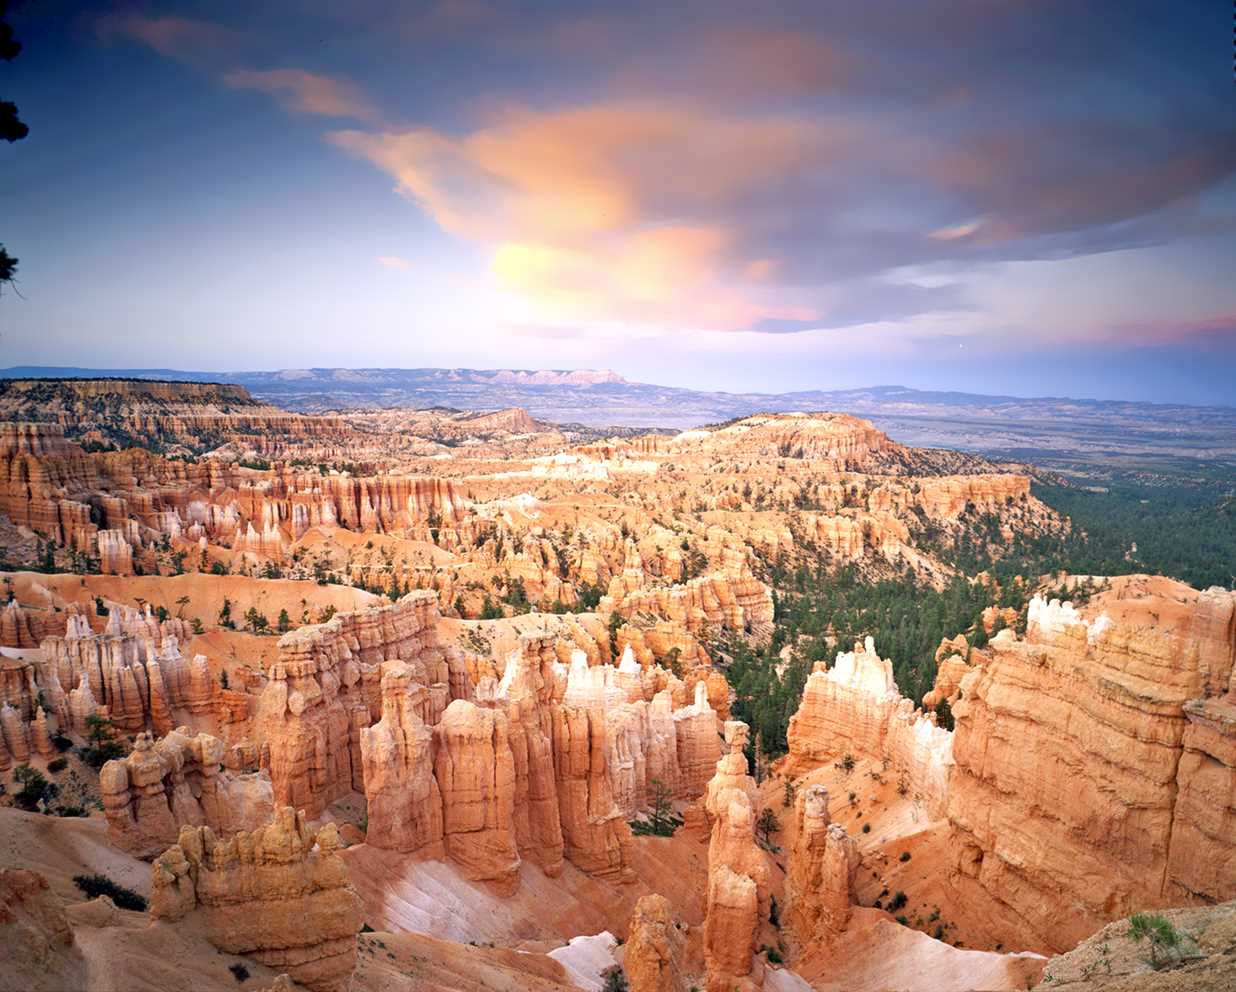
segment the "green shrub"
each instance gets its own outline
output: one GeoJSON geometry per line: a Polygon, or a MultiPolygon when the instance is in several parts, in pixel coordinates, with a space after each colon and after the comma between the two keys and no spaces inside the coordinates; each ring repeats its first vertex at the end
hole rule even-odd
{"type": "Polygon", "coordinates": [[[67,758],[62,757],[58,757],[49,761],[47,768],[50,773],[57,773],[64,770],[68,764],[67,758]]]}
{"type": "Polygon", "coordinates": [[[147,900],[142,895],[120,885],[104,875],[95,874],[93,875],[78,875],[73,878],[74,884],[90,898],[94,898],[100,895],[108,895],[118,908],[144,912],[147,908],[147,900]]]}
{"type": "Polygon", "coordinates": [[[1150,964],[1157,969],[1167,962],[1159,959],[1160,952],[1178,955],[1182,935],[1167,918],[1159,914],[1136,913],[1130,917],[1129,937],[1138,944],[1148,939],[1151,953],[1150,964]]]}
{"type": "Polygon", "coordinates": [[[903,851],[898,860],[903,863],[907,862],[911,860],[911,853],[908,851],[903,851]]]}
{"type": "Polygon", "coordinates": [[[603,988],[603,992],[628,992],[628,981],[622,968],[615,965],[603,972],[602,976],[604,980],[603,988]]]}
{"type": "Polygon", "coordinates": [[[247,968],[243,963],[237,962],[230,965],[228,970],[231,972],[237,982],[242,983],[246,981],[250,977],[250,973],[247,968]]]}

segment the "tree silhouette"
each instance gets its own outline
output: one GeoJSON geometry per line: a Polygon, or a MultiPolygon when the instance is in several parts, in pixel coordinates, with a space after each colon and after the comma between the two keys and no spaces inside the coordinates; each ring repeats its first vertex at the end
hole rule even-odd
{"type": "MultiPolygon", "coordinates": [[[[29,132],[28,126],[19,119],[17,106],[10,101],[0,100],[0,138],[11,143],[25,138],[29,132]]],[[[0,0],[0,60],[11,61],[22,51],[22,45],[16,38],[12,27],[7,21],[9,0],[0,0]]],[[[0,294],[5,283],[11,284],[14,280],[18,265],[17,258],[9,254],[0,242],[0,294]]]]}

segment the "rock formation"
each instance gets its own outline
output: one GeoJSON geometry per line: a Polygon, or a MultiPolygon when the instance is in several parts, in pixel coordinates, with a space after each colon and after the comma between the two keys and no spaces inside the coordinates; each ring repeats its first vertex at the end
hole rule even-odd
{"type": "Polygon", "coordinates": [[[458,864],[467,878],[492,880],[510,886],[515,883],[520,864],[514,826],[515,772],[505,713],[482,708],[466,700],[454,700],[434,729],[434,775],[441,793],[446,854],[458,864]]]}
{"type": "Polygon", "coordinates": [[[380,719],[382,703],[380,663],[400,659],[413,668],[430,701],[425,722],[434,722],[451,695],[451,665],[460,663],[438,644],[436,596],[418,591],[389,606],[336,615],[328,622],[287,633],[279,641],[279,659],[268,669],[269,680],[259,699],[254,732],[264,746],[264,765],[269,768],[277,803],[301,807],[314,818],[330,803],[353,790],[364,790],[364,777],[360,731],[380,719]]]}
{"type": "Polygon", "coordinates": [[[158,858],[152,867],[152,912],[158,919],[175,920],[196,909],[203,917],[208,940],[227,954],[250,954],[264,964],[283,971],[314,992],[345,992],[356,961],[356,936],[362,925],[361,901],[348,883],[345,866],[338,855],[339,839],[333,823],[315,833],[307,827],[304,815],[283,807],[268,826],[221,841],[209,827],[182,827],[179,842],[158,858]]]}
{"type": "Polygon", "coordinates": [[[382,718],[376,723],[360,730],[360,747],[363,761],[365,794],[368,804],[367,841],[378,847],[439,857],[443,855],[442,798],[434,771],[432,732],[425,722],[426,688],[415,682],[410,667],[399,660],[382,665],[382,718]]]}
{"type": "Polygon", "coordinates": [[[804,688],[802,700],[788,727],[789,758],[786,769],[794,776],[848,754],[880,761],[887,759],[898,774],[906,777],[908,786],[935,811],[944,810],[952,764],[953,735],[936,725],[934,715],[917,712],[912,701],[900,696],[893,678],[891,661],[879,658],[870,636],[863,644],[855,644],[853,651],[839,654],[832,669],[817,663],[804,688]]]}
{"type": "Polygon", "coordinates": [[[125,759],[108,761],[101,769],[99,783],[111,844],[137,857],[152,858],[176,842],[182,826],[209,826],[220,835],[256,828],[270,819],[274,809],[270,780],[263,774],[236,775],[223,768],[227,745],[206,733],[194,735],[184,726],[156,741],[144,732],[136,737],[133,750],[125,759]]]}
{"type": "Polygon", "coordinates": [[[798,791],[794,808],[795,829],[786,880],[787,918],[795,936],[802,944],[827,940],[844,930],[854,901],[854,885],[859,859],[856,843],[839,824],[831,823],[828,808],[829,794],[823,786],[814,785],[798,791]]]}
{"type": "Polygon", "coordinates": [[[955,883],[967,899],[989,898],[1013,913],[1046,948],[1065,949],[1106,921],[1136,909],[1197,900],[1216,901],[1236,897],[1236,777],[1232,661],[1236,645],[1236,594],[1214,590],[1198,593],[1176,582],[1132,578],[1093,604],[1091,621],[1066,604],[1032,601],[1025,641],[1004,630],[990,645],[991,660],[962,679],[956,704],[955,761],[948,802],[955,883]]]}
{"type": "Polygon", "coordinates": [[[213,712],[217,685],[204,655],[187,660],[180,654],[179,641],[189,634],[184,620],[155,621],[153,614],[116,605],[109,613],[104,633],[94,634],[82,615],[70,615],[64,637],[47,637],[42,643],[43,660],[38,665],[37,683],[63,727],[81,735],[86,730],[85,717],[104,707],[116,728],[133,733],[149,729],[160,735],[173,729],[173,709],[183,716],[213,712]]]}
{"type": "Polygon", "coordinates": [[[743,750],[748,736],[747,724],[730,720],[724,729],[728,752],[717,762],[716,773],[710,784],[703,804],[712,824],[708,855],[709,874],[704,949],[709,992],[726,992],[752,971],[752,958],[763,921],[768,918],[770,873],[765,855],[755,842],[755,826],[760,803],[754,779],[747,774],[747,760],[743,750]]]}
{"type": "Polygon", "coordinates": [[[684,940],[674,920],[670,903],[662,895],[650,894],[644,896],[636,903],[624,947],[623,968],[628,980],[630,992],[683,992],[684,986],[680,963],[684,940]]]}

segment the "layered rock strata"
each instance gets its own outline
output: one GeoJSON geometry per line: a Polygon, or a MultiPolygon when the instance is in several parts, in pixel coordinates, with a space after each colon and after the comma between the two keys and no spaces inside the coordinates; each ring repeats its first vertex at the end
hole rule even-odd
{"type": "Polygon", "coordinates": [[[913,701],[901,696],[894,681],[891,662],[880,658],[870,637],[850,651],[839,654],[831,670],[818,662],[804,687],[802,700],[788,727],[789,758],[786,769],[794,776],[847,755],[888,762],[897,774],[906,778],[907,786],[936,813],[943,813],[953,761],[953,735],[936,724],[934,715],[916,711],[913,701]]]}
{"type": "Polygon", "coordinates": [[[279,659],[268,668],[268,681],[258,702],[254,731],[263,748],[263,766],[269,769],[277,804],[294,804],[315,818],[332,802],[350,792],[364,790],[364,763],[361,748],[361,731],[379,720],[382,714],[381,663],[400,660],[410,666],[411,679],[425,689],[424,722],[435,723],[450,700],[452,687],[466,692],[470,683],[452,675],[452,668],[462,668],[462,657],[443,649],[438,640],[436,596],[417,591],[389,606],[335,615],[329,622],[292,631],[279,640],[279,659]]]}
{"type": "Polygon", "coordinates": [[[1003,631],[990,645],[991,661],[963,678],[956,704],[955,761],[948,805],[956,886],[974,899],[983,894],[1012,912],[1041,945],[1058,950],[1071,945],[1105,921],[1150,906],[1230,899],[1236,895],[1236,715],[1231,665],[1236,645],[1236,594],[1216,590],[1200,593],[1166,580],[1129,580],[1099,600],[1097,616],[1087,620],[1068,604],[1033,600],[1025,641],[1003,631]]]}
{"type": "Polygon", "coordinates": [[[204,733],[193,735],[183,726],[156,741],[147,733],[137,735],[132,752],[124,759],[108,761],[100,771],[99,786],[108,825],[109,842],[135,857],[152,858],[176,842],[182,826],[209,826],[219,835],[251,830],[270,820],[274,810],[270,780],[263,774],[236,775],[224,769],[228,748],[221,740],[204,733]]]}
{"type": "Polygon", "coordinates": [[[220,841],[209,827],[182,827],[178,843],[158,858],[152,867],[151,913],[159,919],[176,920],[195,910],[202,915],[207,938],[224,953],[251,955],[267,966],[287,973],[296,981],[315,992],[345,992],[356,963],[356,938],[363,921],[361,901],[349,884],[344,863],[338,854],[340,841],[333,823],[315,833],[307,825],[304,815],[285,807],[264,827],[220,841]]]}
{"type": "Polygon", "coordinates": [[[636,903],[624,945],[623,968],[627,978],[630,992],[683,992],[684,984],[681,969],[684,939],[674,920],[669,900],[659,894],[650,894],[644,896],[636,903]]]}
{"type": "Polygon", "coordinates": [[[795,830],[786,879],[787,921],[801,944],[830,940],[846,928],[855,899],[854,886],[859,863],[857,844],[840,825],[831,822],[828,808],[829,794],[822,785],[814,785],[798,791],[794,808],[795,830]]]}
{"type": "Polygon", "coordinates": [[[753,957],[762,923],[768,916],[770,870],[765,855],[755,842],[755,826],[760,805],[756,783],[747,773],[747,760],[743,751],[748,737],[748,725],[732,720],[725,725],[727,752],[718,762],[703,803],[712,826],[708,854],[709,873],[704,941],[708,992],[727,992],[752,972],[753,957]]]}

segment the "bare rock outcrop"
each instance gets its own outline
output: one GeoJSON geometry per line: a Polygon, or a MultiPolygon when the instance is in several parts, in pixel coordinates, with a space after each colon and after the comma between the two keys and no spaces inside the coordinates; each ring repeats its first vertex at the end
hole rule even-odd
{"type": "Polygon", "coordinates": [[[830,939],[845,929],[855,900],[854,887],[859,861],[857,844],[839,824],[831,823],[828,808],[829,794],[822,785],[813,785],[799,791],[796,797],[794,811],[796,830],[789,860],[786,887],[788,921],[797,939],[804,944],[830,939]]]}
{"type": "Polygon", "coordinates": [[[428,690],[415,682],[411,668],[401,661],[385,662],[382,673],[382,717],[376,724],[360,730],[360,746],[364,768],[364,783],[368,809],[367,841],[378,847],[439,857],[443,854],[443,818],[442,797],[434,774],[433,733],[424,718],[428,690]]]}
{"type": "Polygon", "coordinates": [[[233,774],[223,766],[228,749],[223,741],[204,733],[194,735],[183,726],[156,741],[147,733],[137,735],[132,752],[123,759],[108,761],[101,770],[99,782],[111,844],[137,857],[152,858],[176,842],[182,826],[209,826],[220,835],[253,829],[270,820],[274,810],[271,782],[264,774],[233,774]]]}
{"type": "Polygon", "coordinates": [[[514,886],[521,862],[516,842],[514,818],[515,796],[515,768],[509,741],[509,724],[504,712],[483,708],[465,700],[454,700],[434,729],[434,775],[441,793],[446,854],[462,869],[466,877],[514,886]]]}
{"type": "Polygon", "coordinates": [[[755,824],[760,806],[756,781],[747,774],[747,760],[743,751],[748,737],[747,724],[730,720],[726,725],[727,753],[720,759],[703,804],[712,824],[708,855],[709,874],[704,941],[704,951],[709,992],[726,992],[752,971],[752,960],[762,922],[768,917],[770,871],[765,854],[755,842],[755,824]]]}
{"type": "Polygon", "coordinates": [[[430,703],[425,722],[434,722],[450,697],[451,665],[459,663],[439,645],[437,601],[433,594],[417,591],[391,605],[336,615],[328,622],[290,632],[279,640],[279,659],[269,667],[268,682],[258,702],[254,733],[263,744],[264,766],[269,768],[277,803],[294,805],[313,817],[348,792],[365,788],[360,731],[380,719],[382,704],[380,664],[401,659],[415,670],[418,682],[426,688],[430,703]]]}
{"type": "Polygon", "coordinates": [[[880,658],[870,637],[863,643],[855,644],[853,651],[839,654],[832,669],[817,663],[804,688],[802,700],[788,727],[789,757],[786,768],[793,776],[828,763],[845,754],[877,760],[888,759],[899,775],[905,775],[908,787],[938,813],[944,809],[952,767],[953,735],[936,724],[934,715],[916,711],[913,702],[901,696],[894,681],[891,662],[880,658]]]}
{"type": "Polygon", "coordinates": [[[952,881],[970,899],[992,898],[1045,947],[1063,950],[1104,922],[1140,908],[1236,897],[1235,722],[1231,679],[1236,640],[1236,595],[1216,589],[1201,593],[1169,580],[1131,577],[1090,603],[1087,618],[1069,604],[1033,600],[1024,641],[1005,631],[991,641],[989,662],[964,677],[953,711],[957,722],[948,809],[955,859],[952,881]]]}
{"type": "Polygon", "coordinates": [[[661,895],[651,894],[644,896],[636,903],[624,947],[623,968],[628,980],[630,992],[682,992],[684,985],[680,962],[683,951],[684,937],[675,922],[669,901],[661,895]]]}
{"type": "Polygon", "coordinates": [[[64,637],[47,637],[42,643],[43,659],[38,666],[37,681],[61,727],[84,734],[86,717],[104,708],[117,729],[132,733],[149,729],[164,735],[175,727],[174,715],[213,713],[218,687],[204,655],[185,660],[179,649],[180,640],[190,633],[182,619],[156,620],[148,607],[144,612],[117,605],[110,610],[104,632],[95,635],[82,615],[70,615],[64,637]]]}
{"type": "Polygon", "coordinates": [[[47,880],[42,874],[31,870],[0,868],[0,942],[4,949],[0,973],[0,989],[13,992],[57,992],[61,989],[86,987],[86,964],[75,942],[74,934],[63,903],[50,889],[47,880]]]}
{"type": "Polygon", "coordinates": [[[287,972],[296,981],[315,992],[345,992],[356,961],[356,937],[363,922],[361,901],[349,884],[333,823],[314,833],[307,825],[303,814],[284,807],[267,826],[220,841],[209,827],[182,827],[179,843],[157,858],[152,869],[152,913],[160,919],[175,920],[194,910],[202,914],[208,940],[225,953],[250,955],[270,967],[287,972]]]}

